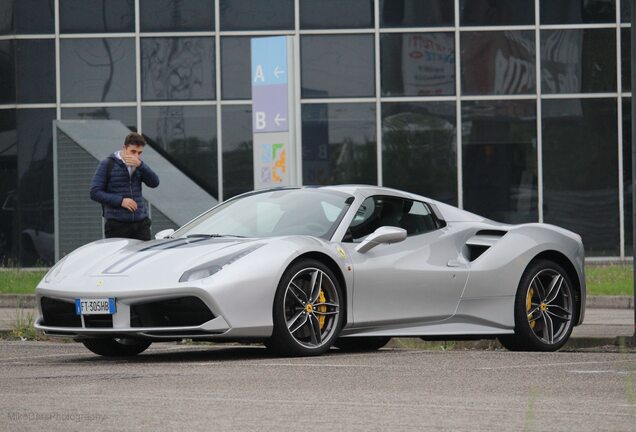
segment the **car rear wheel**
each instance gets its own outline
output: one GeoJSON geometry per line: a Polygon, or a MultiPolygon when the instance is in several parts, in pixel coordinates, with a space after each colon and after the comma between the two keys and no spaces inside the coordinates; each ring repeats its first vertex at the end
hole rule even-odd
{"type": "Polygon", "coordinates": [[[573,329],[577,306],[574,296],[573,286],[566,272],[561,266],[554,262],[546,260],[537,260],[529,265],[522,277],[517,292],[515,302],[515,334],[500,336],[499,339],[503,346],[510,350],[517,351],[555,351],[562,347],[568,340],[573,329]]]}
{"type": "Polygon", "coordinates": [[[150,341],[128,338],[100,338],[98,339],[88,339],[82,340],[83,345],[94,353],[102,356],[111,357],[125,357],[134,356],[146,350],[151,345],[150,341]]]}
{"type": "Polygon", "coordinates": [[[391,337],[346,337],[344,338],[339,338],[335,343],[336,347],[343,351],[352,352],[357,352],[372,351],[380,349],[390,341],[391,337]]]}
{"type": "Polygon", "coordinates": [[[343,320],[342,313],[342,293],[338,280],[330,269],[319,261],[306,259],[296,262],[289,267],[281,279],[274,299],[273,312],[274,329],[271,339],[267,341],[266,346],[279,354],[297,356],[319,355],[327,351],[339,335],[343,320]]]}

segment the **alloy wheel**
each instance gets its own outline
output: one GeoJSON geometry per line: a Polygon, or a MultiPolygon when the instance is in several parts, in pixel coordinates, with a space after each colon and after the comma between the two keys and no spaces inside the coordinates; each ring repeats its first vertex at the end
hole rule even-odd
{"type": "Polygon", "coordinates": [[[526,306],[528,323],[531,330],[541,342],[551,345],[558,344],[563,338],[568,336],[573,316],[573,304],[572,291],[566,279],[561,273],[553,269],[548,268],[540,271],[533,277],[527,289],[526,298],[526,306]]]}
{"type": "Polygon", "coordinates": [[[292,338],[301,346],[311,349],[319,348],[332,339],[333,334],[336,330],[340,311],[338,292],[334,283],[327,273],[317,268],[305,268],[296,273],[291,279],[286,288],[283,301],[285,318],[287,329],[292,338]]]}

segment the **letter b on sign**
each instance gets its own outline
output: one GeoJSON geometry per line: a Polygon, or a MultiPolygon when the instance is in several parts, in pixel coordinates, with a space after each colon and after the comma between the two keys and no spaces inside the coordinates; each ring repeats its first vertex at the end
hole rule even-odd
{"type": "Polygon", "coordinates": [[[257,130],[263,129],[266,127],[266,123],[265,118],[266,117],[265,112],[256,112],[256,124],[255,126],[257,130]]]}

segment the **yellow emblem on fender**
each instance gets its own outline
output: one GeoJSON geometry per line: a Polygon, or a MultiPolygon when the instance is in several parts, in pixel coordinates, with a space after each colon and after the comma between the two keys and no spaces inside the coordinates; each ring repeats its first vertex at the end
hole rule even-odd
{"type": "Polygon", "coordinates": [[[96,283],[97,287],[102,287],[104,283],[103,280],[98,280],[96,283]]]}
{"type": "Polygon", "coordinates": [[[346,254],[345,250],[341,247],[339,246],[338,245],[336,249],[338,253],[342,258],[346,258],[346,254]]]}

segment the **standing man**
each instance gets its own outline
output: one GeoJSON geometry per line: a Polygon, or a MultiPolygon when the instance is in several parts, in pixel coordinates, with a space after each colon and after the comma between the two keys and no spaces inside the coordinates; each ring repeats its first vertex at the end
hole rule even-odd
{"type": "Polygon", "coordinates": [[[144,240],[151,240],[151,235],[150,229],[151,221],[148,217],[148,211],[142,197],[142,182],[153,189],[159,185],[159,177],[140,159],[146,143],[142,135],[133,132],[127,135],[121,149],[100,162],[91,183],[90,195],[91,199],[101,204],[105,221],[104,231],[106,238],[120,237],[144,240]]]}

